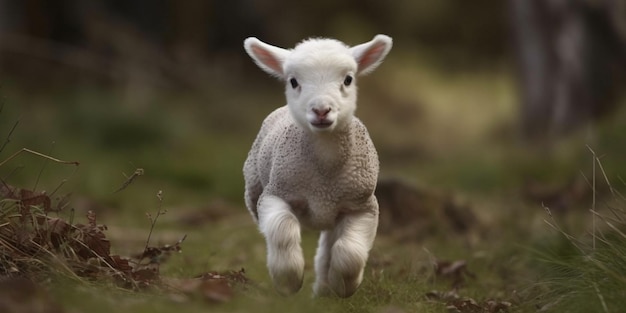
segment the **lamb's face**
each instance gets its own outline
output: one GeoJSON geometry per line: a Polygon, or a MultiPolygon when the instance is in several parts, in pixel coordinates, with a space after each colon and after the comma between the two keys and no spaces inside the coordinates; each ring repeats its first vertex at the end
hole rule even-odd
{"type": "Polygon", "coordinates": [[[301,127],[316,132],[328,132],[345,126],[356,109],[356,83],[357,63],[347,47],[338,41],[328,39],[306,41],[296,47],[284,62],[284,70],[286,81],[286,93],[287,102],[293,117],[301,127]]]}
{"type": "Polygon", "coordinates": [[[356,46],[350,47],[334,39],[312,39],[304,41],[291,50],[280,48],[264,43],[253,37],[247,38],[244,42],[244,48],[259,67],[268,73],[286,82],[286,96],[291,113],[298,124],[305,129],[315,132],[329,132],[343,127],[348,123],[356,108],[356,75],[370,73],[380,64],[392,47],[392,39],[385,35],[377,35],[370,41],[356,46]]]}

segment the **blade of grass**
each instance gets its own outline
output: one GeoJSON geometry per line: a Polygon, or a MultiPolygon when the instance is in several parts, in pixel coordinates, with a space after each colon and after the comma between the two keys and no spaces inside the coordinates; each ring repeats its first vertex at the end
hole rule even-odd
{"type": "Polygon", "coordinates": [[[8,134],[4,142],[0,148],[0,153],[1,153],[11,140],[11,136],[15,130],[18,124],[19,124],[19,120],[17,121],[16,121],[11,129],[8,134]]]}
{"type": "MultiPolygon", "coordinates": [[[[44,158],[44,162],[36,178],[35,183],[32,189],[34,191],[36,191],[38,185],[42,175],[49,161],[49,159],[48,158],[44,158]]],[[[52,152],[54,148],[55,142],[52,142],[52,144],[48,153],[49,156],[52,152]]]]}
{"type": "MultiPolygon", "coordinates": [[[[593,157],[592,160],[592,206],[591,210],[596,211],[595,207],[596,201],[596,161],[597,159],[595,151],[588,145],[587,144],[587,148],[591,151],[593,157]]],[[[595,252],[596,244],[596,218],[595,214],[592,214],[592,248],[595,252]]]]}

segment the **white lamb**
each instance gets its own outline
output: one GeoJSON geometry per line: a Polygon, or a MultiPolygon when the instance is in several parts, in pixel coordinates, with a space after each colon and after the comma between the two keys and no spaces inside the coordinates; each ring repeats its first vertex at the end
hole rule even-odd
{"type": "Polygon", "coordinates": [[[318,296],[333,295],[348,297],[354,293],[362,281],[363,271],[376,234],[379,210],[374,194],[379,168],[377,152],[364,125],[354,116],[357,95],[356,75],[371,72],[380,64],[392,47],[392,38],[378,34],[369,42],[352,47],[332,39],[311,39],[303,41],[293,49],[287,50],[264,43],[255,38],[247,38],[244,43],[245,50],[260,68],[286,82],[287,105],[277,109],[265,119],[244,165],[246,204],[267,243],[267,266],[275,287],[283,295],[293,294],[302,287],[304,262],[301,246],[301,224],[321,231],[315,259],[316,279],[313,292],[318,296]]]}

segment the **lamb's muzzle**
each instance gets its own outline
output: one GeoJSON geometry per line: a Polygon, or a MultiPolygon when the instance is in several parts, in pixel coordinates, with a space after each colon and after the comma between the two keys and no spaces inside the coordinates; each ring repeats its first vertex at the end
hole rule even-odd
{"type": "Polygon", "coordinates": [[[260,68],[284,81],[287,105],[277,109],[266,118],[244,164],[245,192],[246,205],[267,242],[267,265],[276,289],[282,294],[293,294],[301,288],[304,272],[304,260],[300,243],[300,232],[302,225],[322,231],[315,258],[316,279],[313,289],[317,296],[333,295],[347,297],[355,293],[363,278],[363,271],[373,244],[378,223],[378,204],[374,195],[379,169],[377,153],[365,127],[354,115],[356,107],[356,75],[369,73],[381,63],[391,48],[392,39],[384,35],[377,35],[371,41],[352,47],[332,39],[308,39],[289,50],[266,44],[255,38],[249,38],[244,41],[245,50],[260,68]]]}
{"type": "Polygon", "coordinates": [[[329,107],[319,108],[315,108],[315,106],[312,110],[316,115],[317,118],[321,120],[326,119],[326,117],[331,110],[331,108],[329,107]]]}
{"type": "Polygon", "coordinates": [[[334,123],[337,115],[332,113],[332,109],[330,104],[332,100],[321,98],[323,99],[317,99],[312,106],[310,114],[306,117],[311,125],[317,128],[324,129],[331,127],[334,123]]]}

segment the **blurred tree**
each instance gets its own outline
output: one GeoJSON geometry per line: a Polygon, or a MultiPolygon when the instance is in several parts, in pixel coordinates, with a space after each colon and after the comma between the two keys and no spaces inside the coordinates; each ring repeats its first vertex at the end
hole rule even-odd
{"type": "Polygon", "coordinates": [[[509,0],[511,21],[514,34],[514,42],[521,83],[521,115],[523,131],[527,139],[540,141],[553,139],[574,129],[607,112],[614,106],[619,79],[624,73],[626,62],[626,31],[624,23],[626,18],[625,3],[620,0],[509,0]]]}
{"type": "Polygon", "coordinates": [[[88,45],[92,40],[89,28],[94,19],[101,23],[142,34],[148,40],[162,47],[185,45],[209,53],[232,50],[241,51],[241,40],[248,36],[258,36],[275,43],[290,46],[303,38],[314,36],[346,36],[357,42],[368,39],[375,33],[387,33],[398,39],[398,43],[420,43],[423,49],[439,50],[451,54],[486,58],[503,53],[504,31],[503,5],[489,0],[476,0],[471,3],[455,0],[428,2],[417,2],[409,0],[382,2],[374,0],[318,1],[303,6],[298,2],[246,0],[192,0],[186,1],[164,0],[95,0],[91,1],[73,0],[0,0],[0,16],[4,17],[0,23],[0,31],[79,46],[88,45]]]}
{"type": "Polygon", "coordinates": [[[48,86],[55,82],[74,80],[130,86],[143,85],[149,90],[155,86],[176,88],[206,84],[206,79],[193,76],[243,69],[239,65],[245,57],[241,47],[243,39],[248,36],[256,36],[279,46],[290,47],[304,38],[319,36],[337,37],[350,44],[369,40],[375,33],[386,33],[393,37],[397,51],[419,51],[444,69],[454,71],[495,64],[507,56],[505,2],[486,0],[465,1],[457,0],[425,1],[402,0],[386,2],[376,0],[316,1],[303,5],[298,2],[262,0],[189,0],[185,1],[165,0],[0,0],[0,69],[6,77],[17,78],[38,87],[48,86]]]}

